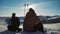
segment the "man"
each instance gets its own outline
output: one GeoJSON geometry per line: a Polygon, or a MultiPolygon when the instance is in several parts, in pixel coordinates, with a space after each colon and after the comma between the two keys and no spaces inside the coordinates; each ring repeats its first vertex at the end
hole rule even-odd
{"type": "MultiPolygon", "coordinates": [[[[24,20],[23,29],[24,31],[27,31],[27,32],[37,31],[39,28],[37,27],[37,24],[40,24],[41,25],[40,28],[43,28],[43,26],[41,20],[37,17],[37,15],[36,15],[35,11],[32,8],[29,9],[29,12],[26,15],[24,20]],[[37,28],[36,27],[37,27],[37,28]]],[[[43,29],[42,30],[43,30],[43,29]]]]}
{"type": "Polygon", "coordinates": [[[15,13],[13,13],[10,21],[10,25],[8,25],[8,30],[15,31],[19,31],[20,30],[19,27],[20,23],[19,18],[15,16],[15,13]]]}

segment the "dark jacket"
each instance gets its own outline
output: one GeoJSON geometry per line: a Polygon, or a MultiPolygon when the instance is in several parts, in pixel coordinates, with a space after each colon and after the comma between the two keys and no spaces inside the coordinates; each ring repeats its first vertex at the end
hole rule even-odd
{"type": "Polygon", "coordinates": [[[29,9],[29,11],[26,15],[24,20],[23,29],[24,30],[29,31],[33,31],[34,29],[34,25],[38,24],[39,23],[43,23],[41,21],[37,16],[33,9],[29,9]]]}

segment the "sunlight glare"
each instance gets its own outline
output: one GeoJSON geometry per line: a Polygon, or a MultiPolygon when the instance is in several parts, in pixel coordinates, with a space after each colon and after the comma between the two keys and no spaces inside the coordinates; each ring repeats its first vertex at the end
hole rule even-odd
{"type": "Polygon", "coordinates": [[[28,9],[31,8],[35,9],[35,6],[34,5],[30,5],[29,7],[28,5],[28,9]]]}

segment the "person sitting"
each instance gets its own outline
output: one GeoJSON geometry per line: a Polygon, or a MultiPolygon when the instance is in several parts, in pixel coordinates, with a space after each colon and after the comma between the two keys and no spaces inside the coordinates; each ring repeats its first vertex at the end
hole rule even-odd
{"type": "Polygon", "coordinates": [[[25,15],[24,24],[23,24],[23,30],[28,32],[33,32],[33,31],[42,31],[43,30],[43,25],[41,21],[38,17],[35,12],[32,8],[29,9],[29,12],[27,12],[26,16],[25,15]],[[40,30],[39,29],[40,29],[40,30]],[[42,30],[41,29],[42,29],[42,30]]]}
{"type": "Polygon", "coordinates": [[[13,13],[11,18],[10,21],[10,25],[8,25],[8,30],[13,31],[21,31],[21,29],[19,27],[20,23],[19,18],[15,16],[15,13],[13,13]]]}

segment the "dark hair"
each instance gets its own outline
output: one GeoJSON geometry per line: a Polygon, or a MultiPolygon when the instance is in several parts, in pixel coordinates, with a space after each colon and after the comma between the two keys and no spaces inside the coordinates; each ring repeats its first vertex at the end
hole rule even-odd
{"type": "Polygon", "coordinates": [[[12,18],[14,18],[16,14],[14,13],[12,13],[12,18]]]}
{"type": "Polygon", "coordinates": [[[29,12],[35,13],[34,12],[34,11],[31,7],[29,10],[29,12]]]}

